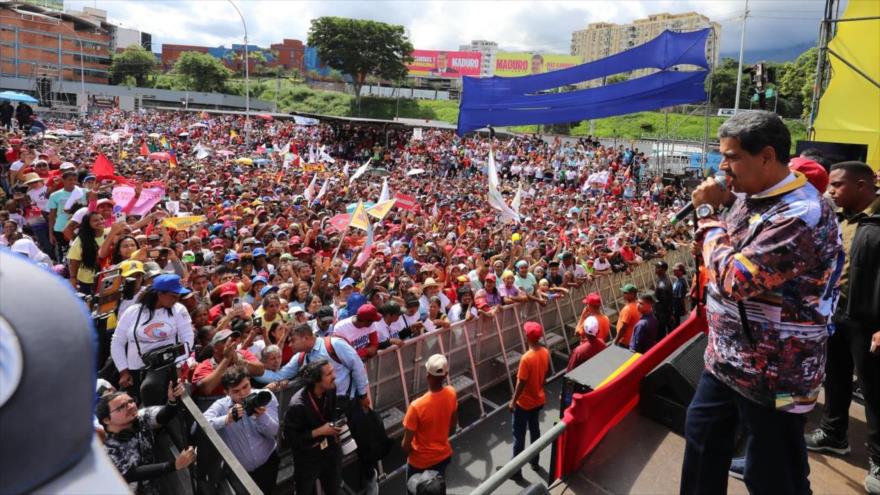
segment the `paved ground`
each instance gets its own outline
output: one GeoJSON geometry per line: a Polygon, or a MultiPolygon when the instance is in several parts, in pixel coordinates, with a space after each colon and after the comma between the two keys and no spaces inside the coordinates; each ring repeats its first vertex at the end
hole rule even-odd
{"type": "MultiPolygon", "coordinates": [[[[666,428],[633,412],[611,431],[585,461],[580,470],[552,488],[551,493],[555,495],[662,494],[678,494],[681,465],[684,448],[684,439],[666,428]]],[[[854,402],[850,410],[850,443],[852,451],[847,457],[840,457],[811,453],[809,462],[811,470],[810,479],[812,490],[816,495],[864,494],[863,482],[867,467],[867,456],[863,440],[867,434],[863,406],[854,402]]],[[[729,494],[748,494],[745,485],[740,481],[731,478],[728,490],[729,494]]],[[[816,408],[809,416],[807,427],[809,431],[816,426],[821,416],[821,408],[816,408]]]]}

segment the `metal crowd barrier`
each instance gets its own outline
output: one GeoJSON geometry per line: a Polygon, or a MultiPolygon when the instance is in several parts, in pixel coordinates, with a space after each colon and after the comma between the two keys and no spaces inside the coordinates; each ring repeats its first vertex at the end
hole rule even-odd
{"type": "MultiPolygon", "coordinates": [[[[653,288],[655,259],[635,266],[630,271],[600,276],[570,291],[566,297],[555,297],[545,305],[531,303],[502,306],[494,317],[481,317],[453,324],[448,328],[421,335],[407,340],[401,345],[384,349],[367,362],[368,390],[374,410],[378,412],[390,437],[397,437],[403,434],[402,420],[409,404],[428,390],[423,363],[434,353],[445,354],[449,363],[449,383],[455,388],[460,403],[471,398],[476,399],[481,417],[471,424],[459,429],[454,438],[467,432],[489,416],[506,409],[506,403],[496,404],[482,396],[489,389],[505,382],[512,397],[519,360],[528,347],[521,327],[528,321],[538,321],[545,329],[544,344],[556,355],[567,358],[579,341],[573,331],[584,307],[583,300],[588,293],[596,292],[601,295],[604,313],[614,322],[622,306],[619,286],[632,282],[641,290],[653,288]]],[[[195,403],[187,397],[185,404],[196,425],[195,440],[200,447],[196,480],[200,493],[228,493],[258,493],[259,490],[216,433],[205,420],[195,403]]],[[[667,254],[663,259],[671,266],[679,262],[692,266],[694,262],[686,249],[681,248],[667,254]]],[[[288,480],[292,474],[292,464],[285,462],[288,452],[279,441],[278,454],[283,458],[278,480],[288,480]]],[[[279,420],[283,420],[293,392],[288,389],[276,393],[279,403],[279,420]]],[[[380,472],[381,479],[389,479],[402,473],[403,467],[390,473],[380,472]]],[[[556,369],[551,359],[553,376],[561,375],[565,369],[556,369]]]]}

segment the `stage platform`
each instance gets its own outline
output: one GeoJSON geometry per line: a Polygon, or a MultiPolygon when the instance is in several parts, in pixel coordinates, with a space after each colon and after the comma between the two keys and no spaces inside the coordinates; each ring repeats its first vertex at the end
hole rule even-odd
{"type": "MultiPolygon", "coordinates": [[[[551,495],[678,494],[681,467],[685,443],[683,437],[633,411],[609,432],[585,461],[579,470],[551,487],[551,495]]],[[[865,494],[863,483],[867,468],[867,455],[863,440],[866,436],[864,406],[853,401],[850,411],[850,444],[852,452],[846,457],[810,453],[810,480],[813,493],[818,495],[865,494]]],[[[742,481],[730,478],[728,494],[748,494],[747,489],[742,481]]],[[[808,431],[816,427],[821,417],[821,403],[808,416],[808,431]]]]}

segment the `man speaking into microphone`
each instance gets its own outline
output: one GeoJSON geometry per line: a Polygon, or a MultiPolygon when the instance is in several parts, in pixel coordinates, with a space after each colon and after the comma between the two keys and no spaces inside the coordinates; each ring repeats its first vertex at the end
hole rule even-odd
{"type": "Polygon", "coordinates": [[[729,467],[734,449],[734,436],[739,424],[747,436],[744,480],[751,494],[810,494],[808,461],[803,437],[806,413],[814,407],[824,376],[828,320],[837,297],[835,287],[843,262],[843,252],[834,211],[802,174],[790,171],[787,165],[791,142],[790,133],[779,116],[769,111],[740,112],[719,127],[721,170],[726,173],[726,187],[709,178],[691,194],[698,219],[696,239],[709,274],[706,309],[709,331],[704,371],[687,414],[685,430],[686,446],[680,490],[684,494],[726,493],[729,467]],[[737,197],[726,213],[719,210],[730,202],[731,192],[737,197]]]}

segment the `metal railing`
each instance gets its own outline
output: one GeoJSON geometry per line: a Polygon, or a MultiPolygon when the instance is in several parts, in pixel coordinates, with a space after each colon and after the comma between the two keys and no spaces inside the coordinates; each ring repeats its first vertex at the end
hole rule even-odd
{"type": "MultiPolygon", "coordinates": [[[[494,317],[482,317],[453,324],[449,327],[408,339],[401,345],[383,349],[367,362],[368,390],[373,407],[380,416],[390,437],[402,436],[404,414],[411,402],[428,390],[423,363],[434,353],[445,354],[449,364],[449,384],[455,388],[460,403],[473,397],[477,402],[480,414],[477,420],[458,429],[452,440],[468,432],[496,413],[507,410],[506,403],[496,404],[483,396],[488,389],[505,384],[512,397],[519,360],[528,347],[521,327],[527,321],[538,321],[544,328],[544,344],[557,356],[567,358],[577,343],[573,330],[584,306],[582,301],[588,293],[596,292],[601,295],[605,314],[614,321],[622,306],[618,287],[626,283],[633,283],[643,290],[654,286],[654,265],[652,260],[632,267],[630,271],[603,275],[572,289],[567,296],[554,298],[543,306],[534,302],[502,306],[494,317]]],[[[194,437],[199,446],[197,485],[215,493],[255,493],[259,490],[216,433],[205,420],[195,403],[188,397],[184,404],[197,425],[194,437]]],[[[662,258],[670,265],[681,262],[693,267],[693,261],[686,249],[681,248],[662,258]]],[[[279,405],[278,417],[283,419],[294,390],[286,389],[277,393],[279,405]]],[[[380,466],[380,479],[385,482],[403,473],[405,466],[386,473],[380,466]]],[[[515,469],[503,469],[489,478],[504,481],[515,469]]],[[[547,444],[541,443],[523,453],[541,451],[547,444]]],[[[288,453],[279,441],[279,456],[285,457],[288,453]]],[[[560,376],[565,370],[553,368],[553,378],[560,376]]],[[[279,473],[279,479],[285,479],[288,474],[279,473]]]]}

